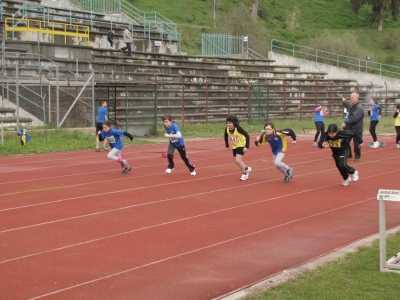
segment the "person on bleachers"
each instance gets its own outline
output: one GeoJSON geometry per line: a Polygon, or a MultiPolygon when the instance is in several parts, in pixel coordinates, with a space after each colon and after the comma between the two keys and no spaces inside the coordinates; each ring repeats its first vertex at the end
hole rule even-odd
{"type": "Polygon", "coordinates": [[[113,44],[114,46],[113,38],[114,40],[114,30],[110,30],[108,33],[108,41],[110,44],[110,49],[114,49],[113,44]]]}
{"type": "Polygon", "coordinates": [[[128,50],[128,56],[131,56],[131,52],[132,36],[130,30],[129,25],[127,25],[123,33],[123,42],[126,43],[126,47],[121,48],[120,51],[123,52],[126,50],[128,50]]]}

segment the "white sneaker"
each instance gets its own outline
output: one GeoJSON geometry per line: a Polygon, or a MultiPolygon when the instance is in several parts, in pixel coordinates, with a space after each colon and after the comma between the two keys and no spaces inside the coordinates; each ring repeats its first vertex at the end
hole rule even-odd
{"type": "Polygon", "coordinates": [[[246,171],[247,179],[249,178],[249,172],[251,172],[252,168],[248,166],[246,166],[245,173],[246,171]]]}
{"type": "Polygon", "coordinates": [[[379,148],[379,142],[375,142],[369,147],[374,148],[376,148],[374,149],[379,148]]]}
{"type": "Polygon", "coordinates": [[[352,173],[352,180],[355,182],[359,179],[358,172],[359,171],[355,171],[353,175],[352,173]]]}
{"type": "Polygon", "coordinates": [[[400,148],[400,144],[396,144],[396,148],[400,149],[398,148],[400,148]]]}
{"type": "Polygon", "coordinates": [[[166,173],[171,173],[173,169],[167,168],[166,171],[166,173]]]}
{"type": "Polygon", "coordinates": [[[248,175],[246,174],[242,174],[241,178],[239,179],[242,181],[244,181],[248,179],[248,175]]]}
{"type": "Polygon", "coordinates": [[[351,181],[351,177],[349,175],[348,179],[343,181],[342,185],[344,186],[348,186],[349,182],[351,181]]]}
{"type": "Polygon", "coordinates": [[[196,171],[194,169],[193,172],[190,173],[191,176],[196,176],[196,171]]]}
{"type": "Polygon", "coordinates": [[[290,178],[288,179],[292,179],[294,175],[293,174],[293,168],[289,167],[289,169],[287,171],[287,176],[290,178]]]}
{"type": "Polygon", "coordinates": [[[318,146],[317,142],[313,142],[312,146],[313,145],[314,146],[318,146]]]}

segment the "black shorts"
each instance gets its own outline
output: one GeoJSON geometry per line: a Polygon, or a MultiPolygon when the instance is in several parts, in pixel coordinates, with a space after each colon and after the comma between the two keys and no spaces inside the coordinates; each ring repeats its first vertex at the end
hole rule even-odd
{"type": "Polygon", "coordinates": [[[104,124],[101,122],[97,122],[96,125],[96,136],[98,133],[98,131],[102,131],[103,129],[102,125],[104,124]]]}
{"type": "Polygon", "coordinates": [[[244,153],[244,147],[237,147],[236,149],[232,149],[233,153],[233,155],[235,158],[237,154],[242,155],[243,157],[244,153]]]}

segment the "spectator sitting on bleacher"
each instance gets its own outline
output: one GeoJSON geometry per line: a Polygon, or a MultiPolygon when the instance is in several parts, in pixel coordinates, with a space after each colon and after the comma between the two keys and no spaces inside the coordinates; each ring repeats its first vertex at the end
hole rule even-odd
{"type": "Polygon", "coordinates": [[[114,49],[113,44],[114,46],[113,38],[114,40],[114,30],[110,30],[108,33],[108,41],[110,44],[110,49],[114,49]]]}
{"type": "Polygon", "coordinates": [[[123,42],[126,43],[126,47],[121,48],[120,51],[123,52],[126,50],[128,50],[128,56],[131,56],[131,50],[132,36],[130,30],[129,25],[127,25],[123,33],[123,42]]]}

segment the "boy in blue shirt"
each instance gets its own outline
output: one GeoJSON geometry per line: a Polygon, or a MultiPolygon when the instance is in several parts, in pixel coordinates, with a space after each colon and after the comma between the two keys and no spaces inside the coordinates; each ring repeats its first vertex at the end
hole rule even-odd
{"type": "Polygon", "coordinates": [[[163,134],[167,138],[169,138],[169,142],[167,151],[168,165],[165,173],[171,173],[174,168],[174,164],[173,157],[175,149],[177,149],[182,159],[188,168],[192,177],[196,175],[195,166],[191,164],[187,155],[186,152],[184,140],[179,127],[176,123],[172,121],[172,116],[168,114],[164,115],[162,119],[164,124],[163,130],[167,133],[163,134]]]}
{"type": "MultiPolygon", "coordinates": [[[[108,112],[107,107],[106,109],[107,104],[106,100],[101,100],[100,103],[101,106],[98,108],[96,128],[96,146],[95,150],[98,152],[101,152],[101,149],[99,147],[99,136],[98,132],[103,130],[103,123],[108,120],[108,112]]],[[[106,145],[107,140],[104,140],[102,149],[108,151],[109,151],[109,149],[106,145]]]]}

